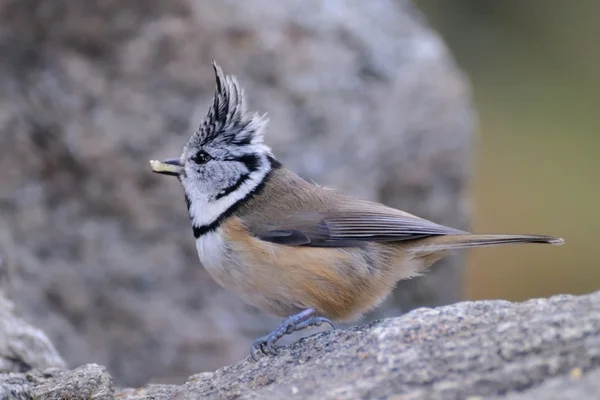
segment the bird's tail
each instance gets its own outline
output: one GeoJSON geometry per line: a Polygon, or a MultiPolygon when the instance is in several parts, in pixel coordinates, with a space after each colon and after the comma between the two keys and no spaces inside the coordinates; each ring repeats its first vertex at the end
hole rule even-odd
{"type": "Polygon", "coordinates": [[[555,237],[541,235],[485,234],[456,234],[450,235],[432,236],[422,240],[409,250],[414,253],[427,253],[439,251],[460,249],[476,247],[492,246],[510,244],[533,243],[539,243],[556,245],[560,245],[564,244],[564,239],[555,237]]]}

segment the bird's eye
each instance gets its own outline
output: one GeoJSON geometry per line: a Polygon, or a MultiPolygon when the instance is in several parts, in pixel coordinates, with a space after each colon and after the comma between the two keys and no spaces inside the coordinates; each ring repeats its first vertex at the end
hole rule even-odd
{"type": "Polygon", "coordinates": [[[193,156],[192,161],[197,164],[200,165],[204,164],[211,160],[212,158],[207,152],[203,150],[200,150],[193,156]]]}

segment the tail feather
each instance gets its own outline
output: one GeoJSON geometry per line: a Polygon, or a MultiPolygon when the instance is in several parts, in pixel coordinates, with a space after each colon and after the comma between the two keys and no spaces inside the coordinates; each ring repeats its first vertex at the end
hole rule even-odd
{"type": "Polygon", "coordinates": [[[496,234],[458,234],[454,235],[433,236],[423,240],[417,245],[416,245],[409,250],[414,253],[429,252],[460,249],[475,247],[480,247],[501,245],[510,244],[533,243],[539,243],[556,245],[560,245],[564,244],[564,239],[555,237],[540,235],[528,235],[496,234]]]}

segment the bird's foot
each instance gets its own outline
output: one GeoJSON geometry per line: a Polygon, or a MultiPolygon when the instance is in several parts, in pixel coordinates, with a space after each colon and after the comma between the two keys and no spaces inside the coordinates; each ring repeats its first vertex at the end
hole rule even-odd
{"type": "Polygon", "coordinates": [[[306,309],[285,319],[277,329],[267,335],[255,340],[252,345],[251,352],[251,356],[256,362],[258,359],[258,354],[261,353],[267,355],[271,354],[275,355],[279,353],[275,345],[277,341],[287,334],[302,330],[312,326],[319,326],[325,323],[329,324],[332,329],[337,329],[337,325],[328,318],[319,316],[314,316],[316,310],[312,309],[306,309]]]}

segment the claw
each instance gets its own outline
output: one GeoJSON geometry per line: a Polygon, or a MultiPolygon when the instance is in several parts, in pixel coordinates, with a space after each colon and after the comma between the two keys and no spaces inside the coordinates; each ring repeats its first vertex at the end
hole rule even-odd
{"type": "Polygon", "coordinates": [[[331,320],[325,317],[321,317],[317,316],[318,317],[313,317],[297,325],[296,324],[295,330],[301,330],[311,326],[320,326],[324,323],[326,323],[330,325],[331,329],[337,329],[337,324],[336,324],[331,320]]]}
{"type": "Polygon", "coordinates": [[[266,342],[261,342],[260,345],[260,350],[262,354],[267,355],[271,352],[269,350],[268,343],[266,342]]]}
{"type": "Polygon", "coordinates": [[[319,326],[326,322],[333,329],[337,329],[337,325],[328,318],[319,316],[314,316],[316,310],[312,309],[306,309],[299,313],[291,316],[285,319],[280,326],[280,327],[269,334],[260,338],[253,342],[251,349],[251,356],[254,361],[258,361],[257,353],[261,353],[265,355],[278,355],[279,351],[276,346],[276,342],[286,335],[312,326],[319,326]]]}
{"type": "Polygon", "coordinates": [[[258,361],[258,354],[262,353],[264,355],[276,355],[280,353],[275,346],[275,342],[281,337],[277,337],[279,332],[275,331],[270,334],[260,338],[253,342],[251,349],[251,356],[254,361],[258,361]]]}
{"type": "Polygon", "coordinates": [[[256,362],[258,362],[257,354],[257,350],[255,346],[253,345],[251,348],[251,350],[250,355],[252,359],[256,362]]]}
{"type": "Polygon", "coordinates": [[[275,345],[275,343],[273,342],[268,342],[266,345],[267,349],[269,354],[276,355],[280,354],[279,353],[279,351],[275,345]]]}
{"type": "Polygon", "coordinates": [[[268,351],[265,346],[266,346],[266,343],[264,337],[253,342],[252,346],[251,347],[251,356],[254,361],[258,361],[259,358],[259,354],[268,355],[268,351]]]}

